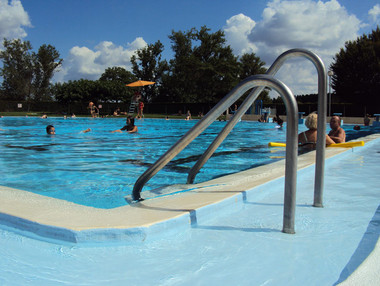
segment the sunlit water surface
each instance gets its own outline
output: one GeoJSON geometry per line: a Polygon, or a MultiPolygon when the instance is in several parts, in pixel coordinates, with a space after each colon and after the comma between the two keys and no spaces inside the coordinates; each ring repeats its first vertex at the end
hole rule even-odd
{"type": "MultiPolygon", "coordinates": [[[[198,121],[147,119],[135,121],[140,131],[134,134],[110,132],[124,126],[126,118],[108,118],[104,119],[80,118],[73,119],[53,118],[44,119],[33,117],[5,117],[0,119],[0,168],[2,175],[1,185],[28,191],[85,205],[102,208],[112,208],[127,204],[123,197],[130,194],[138,177],[176,142],[198,121]],[[56,135],[47,135],[45,129],[48,124],[55,125],[56,135]],[[93,130],[88,133],[81,133],[88,128],[93,130]]],[[[268,142],[285,142],[286,134],[286,125],[282,128],[276,128],[276,123],[242,122],[238,123],[227,138],[197,175],[195,183],[205,181],[228,174],[234,173],[285,158],[285,149],[275,150],[267,147],[268,142]]],[[[161,187],[173,184],[185,184],[189,171],[227,122],[215,122],[146,184],[143,191],[151,191],[161,187]]],[[[299,125],[300,132],[306,129],[303,125],[299,125]]],[[[158,196],[161,191],[156,191],[158,196]]]]}

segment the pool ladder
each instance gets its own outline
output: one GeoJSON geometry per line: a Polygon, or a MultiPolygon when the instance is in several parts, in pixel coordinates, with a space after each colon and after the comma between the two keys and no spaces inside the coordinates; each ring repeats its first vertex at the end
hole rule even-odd
{"type": "Polygon", "coordinates": [[[325,137],[326,129],[327,83],[327,74],[323,61],[313,52],[303,49],[292,49],[281,54],[270,67],[265,75],[256,75],[248,77],[240,83],[218,103],[196,124],[164,154],[138,178],[133,188],[132,197],[134,201],[141,201],[141,191],[144,185],[159,171],[165,166],[189,144],[197,137],[226,110],[247,91],[253,89],[236,112],[189,172],[188,176],[187,183],[193,183],[196,175],[252,104],[265,87],[271,88],[278,92],[284,101],[286,109],[287,118],[285,173],[283,227],[282,231],[286,233],[295,233],[294,228],[296,193],[297,166],[298,144],[298,107],[294,96],[289,88],[283,83],[273,77],[281,67],[288,59],[296,57],[303,57],[311,61],[317,69],[318,75],[318,132],[317,136],[315,178],[314,191],[314,201],[313,206],[318,207],[322,207],[324,179],[325,137]]]}

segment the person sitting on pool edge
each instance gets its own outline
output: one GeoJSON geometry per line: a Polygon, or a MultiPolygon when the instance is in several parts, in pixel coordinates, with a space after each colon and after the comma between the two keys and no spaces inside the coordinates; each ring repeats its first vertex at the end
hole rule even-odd
{"type": "Polygon", "coordinates": [[[341,129],[340,123],[341,125],[341,121],[340,117],[335,115],[331,117],[330,124],[331,130],[328,135],[329,135],[332,140],[336,143],[344,143],[346,138],[346,136],[345,132],[342,127],[341,129]]]}
{"type": "MultiPolygon", "coordinates": [[[[317,126],[318,116],[316,113],[312,113],[307,116],[305,120],[305,124],[308,129],[307,131],[303,132],[298,135],[298,141],[301,146],[308,145],[310,149],[314,149],[316,145],[317,139],[317,126]]],[[[326,145],[329,145],[335,143],[327,134],[326,137],[326,145]]]]}
{"type": "Polygon", "coordinates": [[[113,133],[117,132],[122,133],[122,131],[126,130],[129,133],[133,133],[138,131],[138,129],[136,125],[134,125],[134,118],[132,116],[128,116],[126,121],[127,125],[126,125],[122,128],[111,132],[113,133]]]}
{"type": "Polygon", "coordinates": [[[46,128],[46,133],[50,135],[54,135],[55,133],[55,129],[53,125],[48,125],[46,128]]]}

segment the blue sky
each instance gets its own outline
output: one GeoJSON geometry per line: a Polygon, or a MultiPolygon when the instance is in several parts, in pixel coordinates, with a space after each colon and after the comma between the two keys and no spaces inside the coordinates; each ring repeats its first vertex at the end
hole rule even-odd
{"type": "MultiPolygon", "coordinates": [[[[76,80],[80,78],[97,79],[108,66],[120,66],[130,69],[130,57],[135,50],[160,40],[165,46],[164,56],[168,61],[172,54],[168,36],[173,31],[186,31],[193,27],[198,28],[205,25],[213,31],[222,30],[226,33],[227,44],[231,45],[236,55],[240,55],[245,52],[253,52],[269,65],[283,52],[292,48],[307,48],[317,53],[324,61],[327,68],[336,54],[346,41],[353,40],[364,33],[369,33],[380,24],[380,0],[338,0],[324,1],[306,0],[300,1],[228,0],[187,0],[154,0],[139,1],[105,0],[0,0],[0,38],[19,38],[30,41],[35,49],[44,44],[50,44],[56,47],[64,61],[62,68],[54,77],[54,81],[76,80]]],[[[312,65],[303,61],[295,61],[285,66],[277,77],[284,81],[296,94],[316,92],[316,74],[312,65]]]]}

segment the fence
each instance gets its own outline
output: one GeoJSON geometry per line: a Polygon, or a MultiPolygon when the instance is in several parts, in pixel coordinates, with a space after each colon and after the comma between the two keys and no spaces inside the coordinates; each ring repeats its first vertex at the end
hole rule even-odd
{"type": "MultiPolygon", "coordinates": [[[[0,112],[28,112],[30,113],[37,112],[49,114],[56,114],[69,115],[73,113],[77,115],[83,115],[90,114],[86,104],[80,103],[75,103],[63,104],[56,102],[27,102],[21,101],[17,102],[13,101],[0,101],[0,112]]],[[[189,109],[193,115],[197,115],[201,113],[205,114],[215,105],[211,103],[204,104],[196,103],[146,103],[144,109],[144,113],[161,114],[169,115],[174,114],[186,114],[189,109]]],[[[127,112],[129,108],[129,103],[104,103],[100,102],[95,104],[100,107],[100,115],[111,115],[118,107],[123,112],[127,112]]]]}
{"type": "MultiPolygon", "coordinates": [[[[57,102],[26,102],[4,101],[0,101],[0,112],[15,112],[19,111],[26,112],[40,112],[48,114],[69,114],[84,115],[89,114],[89,110],[87,108],[87,104],[79,103],[62,104],[57,102]]],[[[144,113],[171,115],[174,114],[185,114],[189,109],[193,116],[200,114],[200,113],[205,114],[216,104],[213,103],[146,103],[144,109],[144,113]]],[[[380,106],[367,104],[335,103],[331,105],[331,114],[336,113],[342,113],[343,117],[362,117],[366,114],[373,114],[380,113],[380,106]]],[[[98,106],[101,105],[100,114],[107,115],[107,114],[111,115],[119,107],[121,111],[128,111],[129,102],[125,103],[97,103],[98,106]]],[[[299,103],[298,106],[300,112],[305,112],[306,115],[317,110],[317,104],[309,103],[299,103]]],[[[283,103],[274,103],[272,104],[264,104],[263,107],[270,107],[276,109],[280,115],[285,115],[285,107],[283,103]]],[[[254,112],[254,108],[251,108],[252,112],[254,112]]]]}
{"type": "MultiPolygon", "coordinates": [[[[373,104],[363,104],[341,103],[335,103],[331,105],[331,115],[334,113],[342,113],[342,117],[362,117],[366,114],[372,115],[380,112],[380,106],[373,104]]],[[[305,112],[306,115],[314,111],[317,111],[317,103],[313,104],[314,103],[298,103],[299,112],[305,112]]],[[[279,103],[275,104],[270,105],[276,108],[279,114],[285,114],[285,107],[283,103],[279,103]]]]}

